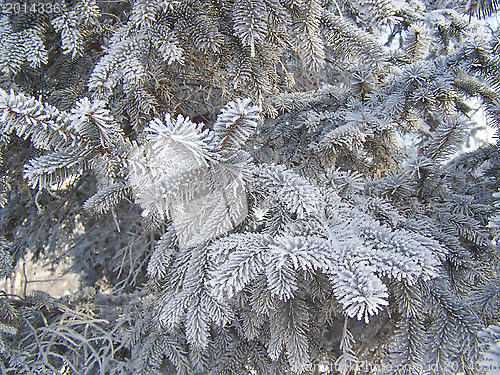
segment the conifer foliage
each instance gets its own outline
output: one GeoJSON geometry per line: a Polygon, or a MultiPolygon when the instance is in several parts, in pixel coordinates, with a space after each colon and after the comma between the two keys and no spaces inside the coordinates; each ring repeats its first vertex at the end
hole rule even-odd
{"type": "Polygon", "coordinates": [[[0,373],[13,374],[415,374],[497,373],[500,364],[499,193],[500,150],[496,139],[480,139],[481,130],[500,131],[500,32],[493,19],[499,9],[498,1],[385,1],[253,0],[18,1],[0,1],[0,278],[9,277],[28,253],[57,267],[61,259],[70,255],[74,271],[80,273],[80,291],[68,298],[38,292],[27,295],[0,294],[0,373]]]}

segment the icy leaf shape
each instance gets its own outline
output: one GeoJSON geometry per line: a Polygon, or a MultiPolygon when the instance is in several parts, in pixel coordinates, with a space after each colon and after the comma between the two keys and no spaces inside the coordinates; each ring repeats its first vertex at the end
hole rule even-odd
{"type": "Polygon", "coordinates": [[[215,141],[219,143],[220,149],[237,149],[243,145],[255,130],[260,119],[260,107],[251,105],[250,99],[245,98],[243,99],[237,99],[226,104],[221,113],[218,117],[213,129],[216,136],[215,141]]]}
{"type": "Polygon", "coordinates": [[[246,191],[238,161],[221,162],[218,155],[212,150],[211,135],[199,125],[179,115],[175,120],[167,115],[164,123],[158,119],[152,120],[147,129],[147,141],[143,148],[139,146],[129,158],[129,181],[137,201],[143,208],[143,216],[155,215],[172,220],[180,246],[192,246],[225,233],[240,223],[247,214],[246,191]]]}
{"type": "Polygon", "coordinates": [[[338,274],[332,278],[334,285],[334,293],[350,318],[356,317],[359,320],[364,319],[367,324],[370,316],[377,314],[382,307],[388,305],[388,297],[387,288],[378,277],[374,273],[375,269],[364,262],[353,264],[349,261],[345,261],[343,265],[339,265],[338,274]]]}
{"type": "Polygon", "coordinates": [[[105,108],[106,102],[98,99],[93,101],[86,97],[85,97],[77,101],[68,118],[70,119],[72,127],[81,135],[90,139],[96,139],[105,147],[110,146],[114,140],[120,136],[122,132],[119,126],[115,124],[109,110],[105,108]]]}

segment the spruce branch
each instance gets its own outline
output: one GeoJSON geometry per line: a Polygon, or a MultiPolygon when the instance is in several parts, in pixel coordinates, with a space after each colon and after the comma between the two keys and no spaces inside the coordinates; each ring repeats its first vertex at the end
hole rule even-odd
{"type": "Polygon", "coordinates": [[[30,96],[26,96],[22,93],[17,94],[12,91],[9,93],[0,89],[0,121],[2,125],[2,134],[8,135],[14,133],[18,136],[25,139],[30,138],[35,147],[43,149],[53,150],[57,148],[68,147],[92,144],[90,141],[81,135],[71,130],[69,116],[65,113],[58,110],[54,107],[43,103],[30,96]]]}

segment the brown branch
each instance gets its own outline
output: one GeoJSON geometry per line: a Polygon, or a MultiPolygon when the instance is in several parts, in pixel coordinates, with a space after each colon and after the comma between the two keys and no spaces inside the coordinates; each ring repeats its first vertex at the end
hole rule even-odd
{"type": "Polygon", "coordinates": [[[441,141],[439,146],[429,157],[432,159],[434,159],[447,143],[447,142],[457,127],[457,125],[453,125],[452,127],[446,135],[444,139],[441,141]]]}
{"type": "MultiPolygon", "coordinates": [[[[454,125],[449,131],[446,135],[445,137],[440,143],[437,149],[430,155],[429,156],[430,159],[434,159],[448,142],[447,142],[452,135],[454,131],[457,127],[457,125],[454,125]]],[[[423,193],[425,182],[429,174],[426,170],[422,172],[422,177],[420,180],[418,189],[417,198],[421,201],[423,197],[423,193]]],[[[419,152],[420,155],[423,152],[419,152]]]]}
{"type": "Polygon", "coordinates": [[[242,115],[241,113],[240,115],[233,123],[229,129],[226,135],[223,140],[219,151],[222,151],[225,147],[228,140],[231,134],[232,134],[236,127],[244,117],[243,113],[242,115]]]}

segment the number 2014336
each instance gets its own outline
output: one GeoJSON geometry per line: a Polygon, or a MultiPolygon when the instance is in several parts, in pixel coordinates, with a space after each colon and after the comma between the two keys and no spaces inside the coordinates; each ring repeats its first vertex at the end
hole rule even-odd
{"type": "Polygon", "coordinates": [[[0,12],[6,14],[31,13],[44,14],[48,14],[61,13],[63,10],[62,6],[58,4],[46,3],[35,3],[31,4],[11,2],[0,3],[0,12]]]}

